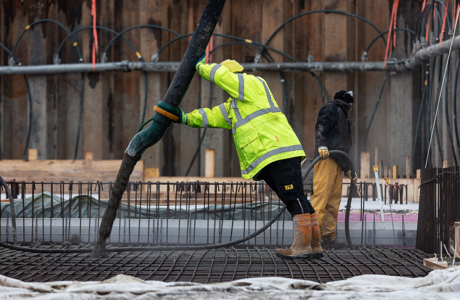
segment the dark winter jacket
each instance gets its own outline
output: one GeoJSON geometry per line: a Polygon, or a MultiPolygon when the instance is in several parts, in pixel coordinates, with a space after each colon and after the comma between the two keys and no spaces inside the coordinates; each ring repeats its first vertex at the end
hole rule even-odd
{"type": "MultiPolygon", "coordinates": [[[[340,100],[336,100],[330,101],[323,105],[319,112],[315,129],[315,159],[319,154],[317,148],[321,146],[326,146],[329,151],[334,150],[339,150],[349,154],[352,142],[351,131],[351,123],[348,117],[348,113],[351,107],[347,102],[340,100]]],[[[350,169],[346,164],[345,160],[334,157],[337,163],[341,165],[344,172],[350,169]]]]}

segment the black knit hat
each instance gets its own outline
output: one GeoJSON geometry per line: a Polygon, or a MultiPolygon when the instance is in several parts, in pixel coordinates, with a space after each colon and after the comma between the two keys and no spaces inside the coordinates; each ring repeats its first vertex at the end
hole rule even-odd
{"type": "Polygon", "coordinates": [[[348,103],[353,103],[354,101],[353,97],[353,93],[354,92],[350,91],[341,90],[334,95],[334,99],[337,100],[342,100],[348,103]]]}

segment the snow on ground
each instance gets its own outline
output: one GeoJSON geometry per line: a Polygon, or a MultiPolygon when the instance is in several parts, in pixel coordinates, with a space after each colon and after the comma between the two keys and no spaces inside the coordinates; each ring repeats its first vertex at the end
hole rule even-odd
{"type": "Polygon", "coordinates": [[[119,275],[107,280],[99,282],[84,282],[68,281],[41,283],[27,283],[0,275],[0,299],[18,299],[22,298],[33,299],[143,299],[184,299],[188,297],[194,300],[205,299],[248,299],[252,300],[263,299],[376,299],[412,299],[417,300],[430,299],[460,299],[460,266],[447,269],[433,271],[425,277],[413,278],[379,275],[363,275],[345,280],[321,284],[310,281],[273,277],[243,279],[231,282],[211,284],[203,284],[182,282],[170,283],[155,281],[144,281],[131,276],[119,275]]]}
{"type": "MultiPolygon", "coordinates": [[[[408,212],[418,212],[419,208],[419,204],[417,203],[399,204],[391,204],[391,208],[388,199],[386,204],[383,203],[383,207],[384,211],[389,213],[391,210],[395,213],[408,212]]],[[[364,211],[371,211],[380,212],[380,204],[378,200],[374,201],[370,198],[368,201],[364,201],[364,211]]],[[[361,210],[361,198],[352,198],[351,211],[357,210],[361,210]]],[[[346,210],[346,205],[349,198],[342,198],[339,210],[344,211],[346,210]]]]}

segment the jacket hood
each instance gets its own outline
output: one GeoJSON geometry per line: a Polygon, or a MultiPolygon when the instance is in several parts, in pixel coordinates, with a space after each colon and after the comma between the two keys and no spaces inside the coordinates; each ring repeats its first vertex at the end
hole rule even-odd
{"type": "Polygon", "coordinates": [[[350,110],[352,106],[348,103],[344,101],[339,99],[335,99],[333,102],[334,104],[338,106],[339,106],[347,115],[350,110]]]}

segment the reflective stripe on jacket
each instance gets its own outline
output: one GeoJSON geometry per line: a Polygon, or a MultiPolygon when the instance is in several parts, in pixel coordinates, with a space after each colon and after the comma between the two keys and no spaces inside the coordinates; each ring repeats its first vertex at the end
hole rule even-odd
{"type": "Polygon", "coordinates": [[[246,179],[251,179],[267,165],[275,161],[295,157],[306,157],[301,144],[284,115],[279,108],[265,81],[261,78],[246,74],[234,74],[225,67],[218,64],[201,64],[198,69],[201,76],[217,85],[229,93],[231,97],[224,103],[210,109],[206,108],[197,109],[187,114],[187,125],[198,128],[224,128],[231,129],[239,159],[242,177],[246,179]]]}

